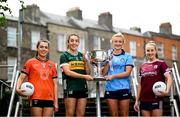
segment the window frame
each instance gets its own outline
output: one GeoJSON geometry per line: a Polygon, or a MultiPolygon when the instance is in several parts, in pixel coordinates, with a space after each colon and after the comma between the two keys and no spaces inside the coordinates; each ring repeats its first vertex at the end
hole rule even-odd
{"type": "Polygon", "coordinates": [[[17,47],[17,28],[13,27],[7,27],[7,47],[17,47]]]}
{"type": "Polygon", "coordinates": [[[40,31],[31,31],[31,50],[36,50],[36,47],[37,43],[40,39],[40,31]]]}
{"type": "Polygon", "coordinates": [[[172,52],[171,56],[172,54],[172,60],[177,60],[177,46],[176,45],[172,45],[171,52],[172,52]]]}
{"type": "Polygon", "coordinates": [[[57,37],[57,49],[59,52],[64,51],[68,50],[67,49],[67,41],[66,43],[67,39],[66,41],[66,35],[62,33],[59,33],[57,37]],[[60,38],[61,36],[62,38],[60,38]],[[63,39],[63,42],[62,40],[63,39]]]}
{"type": "Polygon", "coordinates": [[[130,52],[129,50],[130,55],[135,57],[137,54],[137,46],[136,41],[132,40],[129,42],[129,44],[130,52]]]}
{"type": "Polygon", "coordinates": [[[83,37],[79,37],[80,39],[79,48],[78,46],[78,51],[83,52],[85,51],[85,38],[83,37]]]}
{"type": "Polygon", "coordinates": [[[17,57],[14,57],[8,56],[7,61],[8,66],[7,71],[7,77],[8,81],[11,81],[12,79],[13,74],[14,70],[13,72],[14,68],[13,66],[16,64],[17,66],[17,57]]]}
{"type": "Polygon", "coordinates": [[[164,44],[162,43],[158,43],[157,46],[157,51],[159,58],[162,58],[160,59],[164,58],[164,44]]]}
{"type": "Polygon", "coordinates": [[[93,49],[98,50],[102,49],[101,48],[101,37],[95,36],[93,38],[93,49]]]}

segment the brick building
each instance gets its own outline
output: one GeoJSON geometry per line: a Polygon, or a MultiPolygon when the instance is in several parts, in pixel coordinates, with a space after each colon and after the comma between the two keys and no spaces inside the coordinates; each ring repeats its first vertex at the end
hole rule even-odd
{"type": "MultiPolygon", "coordinates": [[[[79,7],[73,8],[66,12],[66,16],[61,16],[41,11],[39,7],[33,4],[28,6],[23,12],[22,30],[21,58],[21,67],[28,58],[35,56],[35,45],[39,38],[45,38],[51,41],[49,58],[55,62],[55,63],[59,63],[59,57],[60,53],[66,50],[66,39],[69,34],[74,33],[78,34],[80,37],[80,46],[79,51],[89,51],[95,49],[101,49],[105,50],[110,48],[111,46],[109,42],[112,35],[118,32],[123,33],[126,39],[126,43],[124,47],[125,51],[129,52],[134,58],[137,67],[143,62],[144,58],[144,46],[147,41],[152,40],[158,43],[158,47],[159,53],[160,58],[165,60],[171,68],[172,61],[177,61],[179,66],[180,62],[180,36],[172,34],[172,28],[170,23],[162,23],[159,27],[160,32],[153,32],[149,31],[141,34],[141,28],[133,27],[129,29],[124,29],[113,26],[113,18],[111,13],[107,12],[101,13],[98,17],[98,21],[83,18],[82,12],[79,7]]],[[[1,55],[0,60],[0,65],[13,65],[17,63],[18,51],[18,17],[7,17],[8,21],[6,26],[0,29],[0,51],[1,55]]],[[[1,72],[0,79],[7,80],[11,80],[12,72],[12,68],[7,68],[1,67],[0,70],[1,72]]]]}

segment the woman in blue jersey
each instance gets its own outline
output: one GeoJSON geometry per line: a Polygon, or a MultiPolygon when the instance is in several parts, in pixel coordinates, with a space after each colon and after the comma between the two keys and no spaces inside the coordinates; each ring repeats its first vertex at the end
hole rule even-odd
{"type": "Polygon", "coordinates": [[[106,84],[105,95],[106,100],[107,98],[107,103],[109,107],[109,109],[111,116],[118,116],[119,112],[121,116],[128,116],[129,114],[129,106],[131,94],[130,83],[130,75],[134,65],[133,66],[133,61],[132,56],[123,50],[123,46],[125,42],[125,38],[124,37],[121,33],[116,33],[118,34],[113,35],[111,41],[110,39],[112,46],[111,58],[108,63],[108,64],[105,65],[102,71],[102,72],[106,79],[107,80],[106,84]]]}

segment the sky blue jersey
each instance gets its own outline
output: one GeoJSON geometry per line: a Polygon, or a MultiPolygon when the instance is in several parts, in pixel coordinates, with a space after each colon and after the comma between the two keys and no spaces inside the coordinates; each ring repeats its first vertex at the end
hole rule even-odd
{"type": "MultiPolygon", "coordinates": [[[[126,66],[130,66],[134,67],[133,60],[132,56],[128,53],[123,50],[122,49],[122,53],[118,55],[112,55],[112,59],[109,61],[110,67],[108,71],[108,75],[116,74],[124,72],[126,68],[126,66]]],[[[106,91],[114,91],[124,89],[130,89],[130,76],[126,76],[128,77],[120,78],[115,78],[110,81],[107,81],[106,84],[106,91]]]]}

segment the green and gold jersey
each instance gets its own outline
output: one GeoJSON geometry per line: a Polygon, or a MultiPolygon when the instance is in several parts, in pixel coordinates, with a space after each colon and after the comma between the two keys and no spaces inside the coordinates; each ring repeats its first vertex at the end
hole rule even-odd
{"type": "MultiPolygon", "coordinates": [[[[79,51],[77,55],[73,55],[66,51],[67,52],[63,52],[60,57],[60,66],[62,67],[64,65],[69,65],[70,70],[75,72],[78,73],[82,74],[86,74],[85,68],[85,64],[83,60],[83,55],[79,51]]],[[[66,91],[80,91],[87,90],[87,83],[85,79],[79,78],[74,78],[70,76],[67,76],[62,70],[63,83],[65,92],[66,91]]]]}

